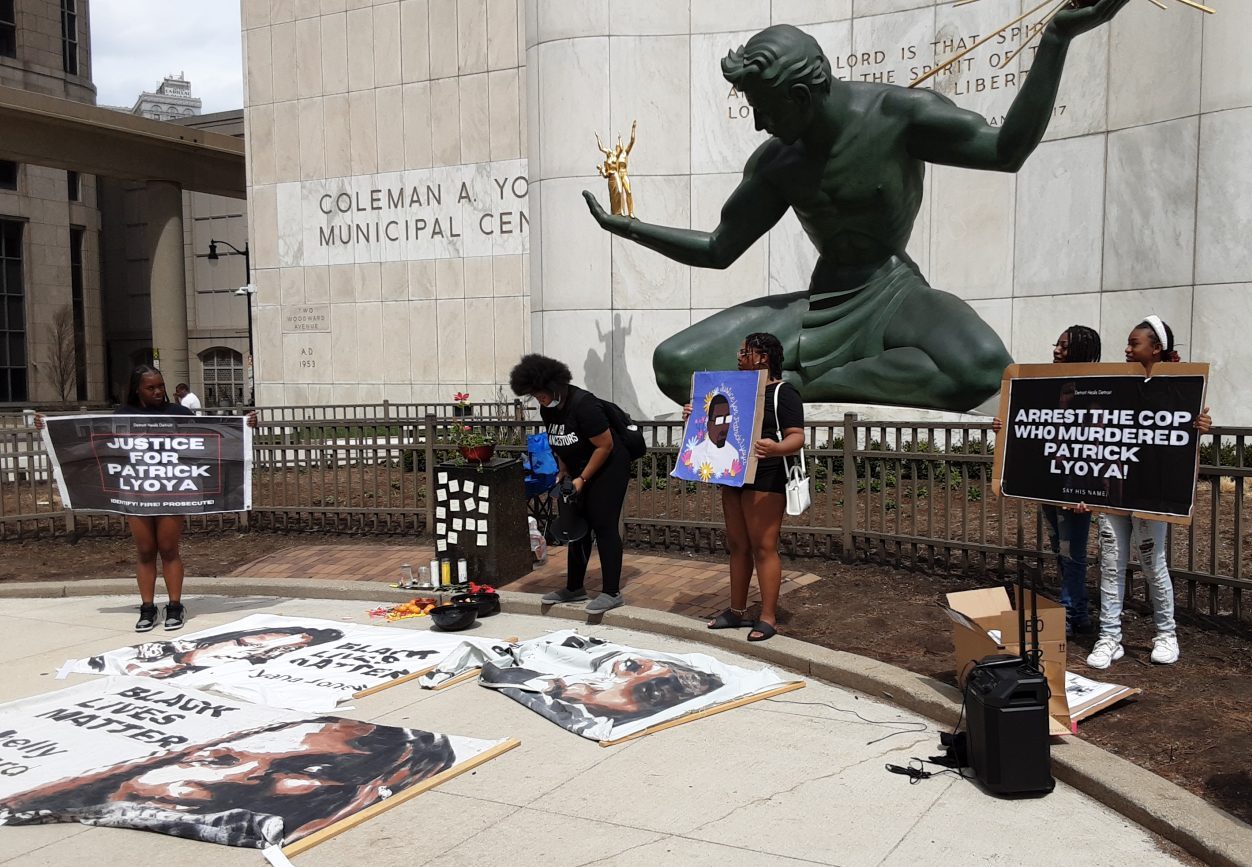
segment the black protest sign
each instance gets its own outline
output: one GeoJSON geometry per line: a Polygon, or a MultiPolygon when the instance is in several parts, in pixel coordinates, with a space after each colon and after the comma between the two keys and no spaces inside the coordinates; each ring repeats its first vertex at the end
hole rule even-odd
{"type": "Polygon", "coordinates": [[[1206,364],[1165,363],[1156,365],[1148,378],[1140,365],[1118,364],[1014,365],[1006,371],[1001,400],[1002,431],[998,438],[993,479],[998,493],[1011,497],[1057,503],[1084,503],[1096,510],[1121,511],[1174,520],[1190,518],[1193,505],[1199,439],[1194,424],[1203,407],[1208,369],[1206,364]]]}
{"type": "Polygon", "coordinates": [[[81,415],[45,419],[44,438],[63,502],[67,508],[137,515],[194,514],[249,510],[251,503],[251,432],[244,417],[137,415],[81,415]]]}

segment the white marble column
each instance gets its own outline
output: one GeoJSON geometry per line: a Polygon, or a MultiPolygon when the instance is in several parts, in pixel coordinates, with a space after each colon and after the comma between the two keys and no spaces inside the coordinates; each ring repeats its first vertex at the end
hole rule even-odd
{"type": "Polygon", "coordinates": [[[159,358],[158,365],[162,371],[171,396],[175,383],[189,381],[187,341],[187,308],[183,241],[182,192],[178,184],[165,181],[149,181],[147,186],[150,263],[150,294],[152,333],[152,345],[159,358]]]}

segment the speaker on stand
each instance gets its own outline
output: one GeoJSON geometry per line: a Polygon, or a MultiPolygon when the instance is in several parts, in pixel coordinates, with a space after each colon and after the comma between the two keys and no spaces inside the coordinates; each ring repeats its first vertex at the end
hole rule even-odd
{"type": "Polygon", "coordinates": [[[1045,795],[1056,787],[1050,768],[1050,746],[1048,705],[1050,694],[1048,683],[1040,665],[1039,626],[1037,615],[1036,586],[1031,592],[1031,614],[1032,650],[1027,652],[1024,578],[1019,571],[1018,586],[1019,656],[1004,654],[985,657],[976,664],[966,680],[964,693],[969,763],[975,777],[987,790],[1000,795],[1045,795]]]}

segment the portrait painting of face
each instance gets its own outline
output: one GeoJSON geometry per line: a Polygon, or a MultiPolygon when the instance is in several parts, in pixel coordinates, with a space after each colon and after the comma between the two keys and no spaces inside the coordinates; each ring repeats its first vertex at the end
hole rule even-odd
{"type": "Polygon", "coordinates": [[[679,655],[632,648],[566,630],[509,646],[505,652],[482,662],[481,685],[501,692],[566,729],[590,739],[609,741],[630,735],[666,721],[760,692],[783,682],[771,669],[755,671],[729,665],[702,654],[679,655]]]}
{"type": "Polygon", "coordinates": [[[0,781],[0,825],[79,821],[89,824],[140,829],[231,846],[260,847],[290,844],[453,768],[473,757],[509,744],[328,716],[307,716],[225,699],[199,690],[158,686],[146,679],[95,680],[63,691],[0,706],[0,724],[20,732],[37,730],[58,744],[46,767],[31,766],[29,782],[0,781]],[[81,728],[63,708],[119,707],[119,698],[129,707],[150,706],[150,724],[181,744],[153,752],[152,744],[137,741],[115,727],[81,728]],[[181,707],[186,713],[158,716],[155,709],[181,707]]]}
{"type": "Polygon", "coordinates": [[[765,377],[765,371],[753,369],[735,371],[699,372],[693,376],[692,410],[684,427],[682,448],[671,476],[680,479],[736,487],[751,483],[755,478],[756,460],[752,445],[760,434],[765,377]]]}

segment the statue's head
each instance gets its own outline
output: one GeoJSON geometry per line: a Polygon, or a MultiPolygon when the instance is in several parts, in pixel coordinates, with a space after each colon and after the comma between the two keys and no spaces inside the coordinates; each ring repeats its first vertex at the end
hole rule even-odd
{"type": "Polygon", "coordinates": [[[833,78],[829,62],[817,41],[810,35],[791,25],[775,25],[759,32],[737,50],[729,52],[721,64],[724,77],[742,93],[753,108],[757,129],[766,131],[789,144],[797,140],[810,125],[818,100],[830,91],[833,78]]]}

